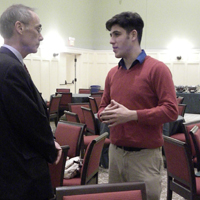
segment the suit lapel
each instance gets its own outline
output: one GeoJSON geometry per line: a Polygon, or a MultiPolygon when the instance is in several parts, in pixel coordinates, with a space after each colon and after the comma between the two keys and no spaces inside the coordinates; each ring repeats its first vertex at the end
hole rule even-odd
{"type": "MultiPolygon", "coordinates": [[[[17,57],[16,57],[14,53],[7,48],[2,46],[0,49],[0,53],[8,55],[16,60],[21,64],[21,63],[17,57]]],[[[47,116],[48,116],[47,111],[46,103],[44,101],[42,97],[37,89],[37,88],[33,82],[32,83],[34,87],[35,93],[37,97],[37,99],[40,99],[41,104],[42,102],[42,107],[43,107],[47,116]]]]}

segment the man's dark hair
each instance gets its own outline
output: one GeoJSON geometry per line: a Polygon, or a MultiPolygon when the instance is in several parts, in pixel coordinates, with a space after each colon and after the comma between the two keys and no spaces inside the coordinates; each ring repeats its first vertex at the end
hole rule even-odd
{"type": "Polygon", "coordinates": [[[113,25],[118,25],[124,29],[126,30],[127,34],[131,32],[132,30],[136,30],[138,35],[138,40],[139,44],[141,43],[143,27],[144,27],[144,23],[142,19],[139,14],[135,12],[136,13],[128,12],[123,12],[114,16],[106,22],[106,29],[110,31],[113,25]]]}

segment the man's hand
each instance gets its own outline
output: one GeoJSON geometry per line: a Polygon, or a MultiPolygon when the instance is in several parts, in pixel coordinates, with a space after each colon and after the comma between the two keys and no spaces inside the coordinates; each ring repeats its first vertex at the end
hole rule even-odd
{"type": "Polygon", "coordinates": [[[103,123],[109,124],[108,127],[116,126],[117,125],[123,123],[125,123],[132,120],[136,120],[138,119],[137,114],[138,113],[134,110],[130,110],[126,108],[126,107],[121,104],[120,104],[113,100],[111,100],[111,102],[104,110],[100,115],[100,119],[101,119],[103,123]]]}
{"type": "Polygon", "coordinates": [[[55,146],[57,150],[57,157],[55,162],[54,163],[54,164],[58,164],[58,163],[60,160],[62,153],[62,149],[60,145],[55,141],[53,142],[55,142],[55,146]]]}

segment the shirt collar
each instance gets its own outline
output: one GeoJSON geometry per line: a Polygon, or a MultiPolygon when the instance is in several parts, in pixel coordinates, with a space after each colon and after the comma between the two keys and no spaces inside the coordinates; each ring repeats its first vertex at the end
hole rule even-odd
{"type": "MultiPolygon", "coordinates": [[[[130,68],[132,68],[134,66],[139,62],[141,64],[144,62],[146,55],[145,51],[143,49],[140,54],[138,56],[135,61],[134,60],[130,68]]],[[[123,69],[124,68],[127,69],[124,62],[123,58],[119,61],[118,65],[118,69],[121,65],[123,69]]]]}
{"type": "Polygon", "coordinates": [[[5,44],[2,45],[7,48],[11,51],[12,51],[22,64],[23,65],[24,65],[23,58],[19,51],[16,50],[16,49],[9,45],[5,44]]]}

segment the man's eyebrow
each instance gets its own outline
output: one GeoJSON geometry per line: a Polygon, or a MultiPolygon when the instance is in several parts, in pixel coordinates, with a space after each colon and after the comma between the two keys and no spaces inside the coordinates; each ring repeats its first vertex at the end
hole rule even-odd
{"type": "Polygon", "coordinates": [[[118,33],[120,33],[120,31],[116,30],[112,32],[110,32],[110,35],[118,33]]]}

